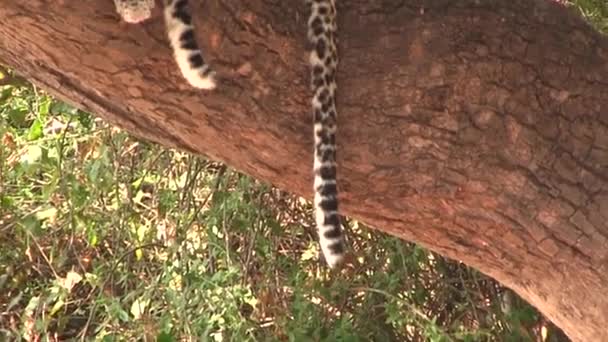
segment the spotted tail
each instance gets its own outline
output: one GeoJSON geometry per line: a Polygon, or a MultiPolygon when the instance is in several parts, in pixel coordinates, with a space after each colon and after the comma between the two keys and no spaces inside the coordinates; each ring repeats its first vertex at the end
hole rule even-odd
{"type": "Polygon", "coordinates": [[[209,66],[204,60],[201,50],[196,41],[189,8],[188,4],[188,0],[165,0],[164,16],[167,27],[167,31],[171,46],[174,52],[174,56],[180,70],[185,79],[194,87],[204,89],[212,89],[216,87],[215,74],[209,66]]]}
{"type": "Polygon", "coordinates": [[[342,261],[345,251],[344,241],[338,209],[338,204],[336,174],[336,145],[335,138],[337,126],[337,117],[335,96],[337,88],[336,73],[338,63],[336,34],[337,28],[335,0],[306,0],[311,8],[311,13],[308,23],[308,38],[312,46],[312,50],[310,54],[311,76],[311,87],[313,91],[312,106],[314,118],[314,138],[315,142],[314,165],[314,200],[315,214],[321,248],[325,259],[331,268],[336,267],[342,261]]]}

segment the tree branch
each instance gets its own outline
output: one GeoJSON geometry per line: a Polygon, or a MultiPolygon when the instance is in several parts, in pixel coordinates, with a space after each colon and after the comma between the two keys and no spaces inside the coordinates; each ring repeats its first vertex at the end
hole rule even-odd
{"type": "MultiPolygon", "coordinates": [[[[509,286],[538,308],[577,341],[607,341],[608,292],[608,115],[608,42],[573,13],[549,1],[399,0],[374,1],[354,0],[340,3],[339,171],[343,212],[392,234],[419,243],[446,256],[462,260],[509,286]]],[[[0,6],[0,57],[26,77],[64,99],[96,113],[138,135],[165,145],[207,155],[299,195],[311,196],[312,132],[305,47],[305,5],[299,1],[205,1],[200,6],[195,19],[200,41],[221,76],[219,90],[211,93],[192,90],[181,78],[173,62],[160,17],[138,26],[120,26],[110,0],[82,5],[82,1],[4,0],[0,6]]]]}

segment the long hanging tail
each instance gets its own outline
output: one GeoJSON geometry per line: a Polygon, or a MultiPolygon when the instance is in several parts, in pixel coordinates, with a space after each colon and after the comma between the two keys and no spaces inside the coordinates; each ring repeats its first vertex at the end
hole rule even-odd
{"type": "Polygon", "coordinates": [[[336,267],[342,261],[345,251],[344,241],[338,209],[338,204],[336,174],[336,145],[335,138],[337,126],[337,117],[335,96],[337,88],[336,73],[338,62],[336,33],[337,29],[335,0],[305,0],[311,8],[311,13],[308,23],[308,38],[312,45],[312,50],[310,55],[311,73],[311,86],[314,93],[312,101],[312,108],[314,116],[314,132],[315,146],[314,169],[314,201],[316,221],[318,229],[320,245],[325,259],[331,268],[336,267]]]}
{"type": "Polygon", "coordinates": [[[215,74],[203,58],[201,50],[196,41],[189,8],[188,4],[188,0],[165,0],[165,6],[164,10],[168,36],[174,53],[174,57],[183,76],[192,86],[203,89],[213,89],[216,87],[215,74]]]}

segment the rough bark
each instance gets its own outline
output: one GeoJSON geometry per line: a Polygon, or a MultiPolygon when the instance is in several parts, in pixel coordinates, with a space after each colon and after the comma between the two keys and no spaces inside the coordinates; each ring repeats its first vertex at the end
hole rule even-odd
{"type": "MultiPolygon", "coordinates": [[[[599,35],[575,14],[548,1],[351,0],[340,3],[341,56],[339,114],[339,173],[343,212],[383,230],[469,264],[509,286],[542,311],[576,341],[608,341],[608,113],[608,39],[599,35]]],[[[120,26],[111,1],[51,0],[1,0],[0,11],[0,59],[46,89],[147,139],[221,160],[249,174],[306,197],[311,197],[312,134],[305,47],[306,5],[296,0],[195,1],[199,39],[212,63],[224,78],[218,92],[198,92],[185,85],[173,63],[160,16],[139,26],[120,26]]]]}

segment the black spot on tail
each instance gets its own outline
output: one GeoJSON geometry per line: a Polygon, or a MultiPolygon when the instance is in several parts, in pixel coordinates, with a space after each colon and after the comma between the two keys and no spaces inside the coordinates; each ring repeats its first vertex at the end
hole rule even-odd
{"type": "Polygon", "coordinates": [[[336,198],[335,197],[333,198],[323,198],[320,203],[319,206],[325,211],[337,211],[338,207],[338,203],[336,198]]]}
{"type": "Polygon", "coordinates": [[[344,247],[342,241],[341,241],[330,244],[328,247],[332,254],[343,254],[344,252],[344,247]]]}
{"type": "Polygon", "coordinates": [[[187,25],[191,25],[192,19],[188,11],[188,0],[178,0],[175,4],[175,10],[172,15],[183,23],[187,25]]]}
{"type": "Polygon", "coordinates": [[[204,60],[201,54],[197,52],[189,57],[189,63],[191,68],[196,69],[200,68],[201,67],[205,64],[204,60]]]}
{"type": "Polygon", "coordinates": [[[337,185],[334,183],[326,183],[321,185],[316,189],[318,193],[319,193],[323,196],[326,196],[333,195],[337,194],[337,185]]]}
{"type": "Polygon", "coordinates": [[[323,233],[324,237],[328,239],[333,239],[340,238],[341,236],[341,231],[339,227],[333,227],[332,229],[328,230],[323,233]]]}
{"type": "Polygon", "coordinates": [[[180,36],[180,46],[182,49],[189,50],[197,50],[199,49],[196,42],[193,29],[186,29],[180,36]]]}

